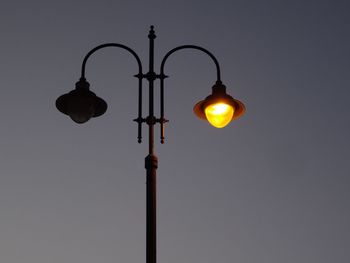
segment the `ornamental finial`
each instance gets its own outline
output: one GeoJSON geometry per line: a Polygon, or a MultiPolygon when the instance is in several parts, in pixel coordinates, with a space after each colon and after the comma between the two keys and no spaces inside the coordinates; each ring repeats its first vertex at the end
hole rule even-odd
{"type": "Polygon", "coordinates": [[[154,30],[154,26],[152,25],[151,24],[149,33],[148,37],[153,39],[156,38],[155,31],[154,30]]]}

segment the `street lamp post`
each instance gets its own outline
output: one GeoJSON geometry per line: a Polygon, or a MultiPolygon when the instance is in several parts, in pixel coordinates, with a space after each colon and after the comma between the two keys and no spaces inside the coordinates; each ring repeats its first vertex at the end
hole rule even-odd
{"type": "Polygon", "coordinates": [[[170,55],[179,50],[186,49],[195,49],[204,52],[212,59],[215,64],[217,73],[217,80],[215,84],[212,88],[212,94],[208,96],[194,106],[194,112],[199,118],[210,121],[208,122],[219,129],[225,126],[231,121],[238,118],[244,113],[245,108],[243,103],[226,94],[226,87],[222,84],[219,64],[216,58],[207,50],[201,47],[193,45],[185,45],[177,47],[169,51],[162,60],[159,75],[154,70],[154,40],[156,36],[152,25],[148,34],[149,42],[149,71],[144,75],[141,61],[136,53],[130,48],[124,45],[115,43],[110,43],[99,45],[88,52],[83,61],[80,80],[76,84],[76,88],[70,92],[59,97],[56,101],[56,106],[59,111],[71,117],[72,120],[80,124],[86,122],[93,117],[97,117],[105,113],[107,109],[107,103],[102,99],[96,96],[89,88],[90,84],[86,81],[85,74],[85,68],[89,57],[97,51],[104,48],[111,47],[117,47],[126,50],[133,55],[137,61],[139,72],[135,76],[138,80],[138,117],[134,120],[138,125],[138,142],[141,143],[142,139],[142,124],[145,123],[149,126],[149,152],[145,159],[146,177],[146,263],[156,263],[156,170],[159,163],[154,151],[154,127],[158,122],[160,125],[161,143],[164,143],[164,125],[167,121],[164,116],[164,81],[167,77],[164,73],[164,66],[167,59],[170,55]],[[149,84],[149,112],[146,118],[142,118],[142,82],[145,78],[149,84]],[[160,118],[156,118],[154,112],[154,81],[160,79],[160,118]]]}

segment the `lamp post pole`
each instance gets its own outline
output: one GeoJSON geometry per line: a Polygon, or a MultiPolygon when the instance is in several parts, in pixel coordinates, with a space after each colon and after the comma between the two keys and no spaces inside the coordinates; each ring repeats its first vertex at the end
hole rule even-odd
{"type": "Polygon", "coordinates": [[[156,171],[158,164],[158,160],[155,154],[154,149],[154,126],[156,123],[156,119],[154,115],[154,80],[156,79],[156,75],[154,71],[154,40],[156,37],[153,27],[152,26],[148,36],[149,38],[149,72],[145,75],[149,83],[149,115],[146,120],[149,127],[149,151],[148,155],[145,159],[146,177],[146,183],[147,187],[146,194],[146,263],[156,263],[156,171]]]}
{"type": "Polygon", "coordinates": [[[170,55],[179,50],[188,49],[195,49],[201,51],[209,56],[216,66],[217,79],[215,84],[212,88],[212,94],[207,97],[195,105],[194,112],[199,118],[207,120],[215,127],[221,128],[227,125],[230,121],[238,118],[244,113],[245,109],[244,105],[239,101],[226,94],[226,87],[222,84],[221,79],[219,63],[212,53],[201,47],[193,45],[185,45],[177,47],[169,51],[164,57],[161,63],[160,70],[160,74],[156,74],[154,70],[154,41],[156,37],[153,26],[151,26],[148,36],[149,40],[149,70],[145,75],[142,70],[142,63],[135,51],[125,45],[114,43],[109,43],[100,45],[89,51],[83,60],[80,79],[76,84],[76,88],[70,92],[59,97],[56,101],[56,106],[59,111],[71,117],[72,120],[80,124],[85,122],[93,117],[97,117],[105,113],[107,109],[107,105],[105,101],[97,96],[89,90],[90,84],[86,81],[85,74],[86,64],[90,56],[100,49],[111,47],[117,47],[126,50],[133,55],[137,62],[139,71],[135,77],[138,78],[138,118],[133,120],[138,123],[138,142],[141,143],[142,137],[142,124],[147,123],[149,130],[149,152],[145,159],[146,179],[146,263],[156,263],[156,246],[157,248],[156,233],[156,172],[158,165],[158,160],[154,150],[154,127],[158,122],[160,125],[160,133],[161,143],[164,143],[164,125],[167,121],[164,117],[164,81],[167,76],[164,73],[164,66],[166,61],[170,55]],[[142,83],[143,79],[147,79],[149,84],[149,112],[146,118],[142,118],[142,83]],[[160,118],[156,118],[154,112],[154,83],[156,79],[160,79],[160,118]]]}

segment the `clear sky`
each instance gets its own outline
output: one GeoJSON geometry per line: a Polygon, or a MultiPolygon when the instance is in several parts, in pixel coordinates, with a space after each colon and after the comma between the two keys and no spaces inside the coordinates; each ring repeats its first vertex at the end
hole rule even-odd
{"type": "Polygon", "coordinates": [[[0,263],[128,263],[145,262],[145,181],[144,158],[147,153],[147,144],[137,144],[137,125],[132,121],[137,114],[137,64],[126,51],[115,49],[104,50],[92,57],[87,66],[87,77],[93,91],[110,105],[106,114],[83,125],[76,124],[56,110],[54,104],[57,97],[71,90],[80,76],[80,68],[83,57],[93,47],[106,41],[128,45],[138,53],[147,69],[149,25],[156,25],[156,72],[165,53],[178,45],[195,44],[210,50],[218,59],[222,69],[222,78],[230,94],[247,105],[247,113],[224,129],[216,129],[196,118],[192,111],[193,104],[208,95],[215,80],[215,67],[208,57],[196,51],[181,51],[169,58],[166,69],[166,116],[170,121],[166,129],[166,143],[161,146],[157,138],[156,151],[159,158],[158,181],[158,262],[167,263],[233,263],[348,263],[350,256],[350,177],[350,123],[349,119],[350,79],[350,22],[348,1],[237,1],[233,0],[119,1],[47,1],[2,1],[0,11],[0,157],[0,263]]]}

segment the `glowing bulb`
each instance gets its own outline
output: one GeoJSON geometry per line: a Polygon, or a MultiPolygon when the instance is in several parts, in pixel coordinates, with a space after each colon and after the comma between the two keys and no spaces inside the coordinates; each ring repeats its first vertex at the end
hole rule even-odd
{"type": "Polygon", "coordinates": [[[222,102],[217,103],[208,105],[205,109],[205,113],[206,117],[210,124],[217,128],[222,128],[226,126],[231,120],[233,116],[234,112],[234,108],[232,106],[222,102]]]}

